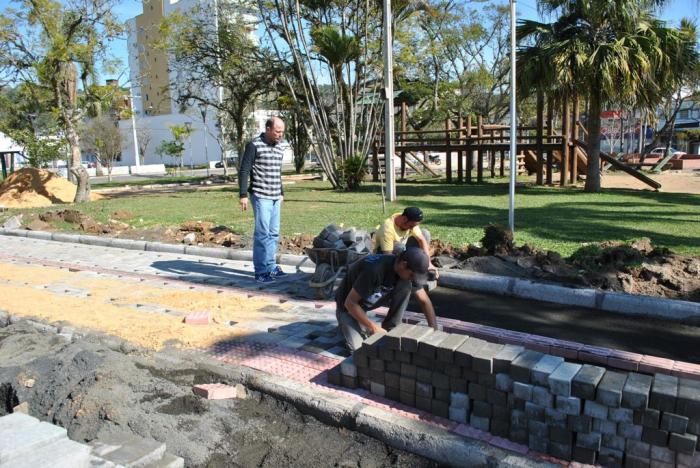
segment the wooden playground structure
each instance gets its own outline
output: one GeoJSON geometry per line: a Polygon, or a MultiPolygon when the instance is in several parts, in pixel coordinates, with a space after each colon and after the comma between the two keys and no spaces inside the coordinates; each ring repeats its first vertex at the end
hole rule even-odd
{"type": "MultiPolygon", "coordinates": [[[[446,119],[444,130],[407,130],[407,104],[401,103],[401,130],[395,133],[395,150],[400,159],[400,179],[405,179],[407,165],[417,173],[441,177],[428,163],[428,154],[433,153],[445,154],[445,176],[448,183],[479,183],[483,181],[484,171],[488,171],[490,177],[504,176],[510,147],[510,127],[505,125],[487,124],[481,115],[475,119],[470,115],[458,118],[456,123],[451,119],[446,119]],[[456,168],[453,162],[453,155],[456,155],[456,168]]],[[[574,102],[572,107],[568,102],[563,104],[561,129],[555,129],[552,108],[548,109],[546,120],[541,108],[535,126],[521,126],[517,128],[517,150],[518,172],[525,170],[530,174],[536,174],[536,184],[566,186],[577,182],[579,175],[585,175],[588,167],[587,145],[580,136],[585,135],[585,128],[578,120],[578,103],[574,102]],[[560,169],[555,183],[555,165],[560,169]]],[[[601,171],[611,166],[634,177],[658,191],[661,185],[637,169],[601,151],[601,171]]],[[[373,180],[378,181],[385,166],[384,158],[385,148],[382,136],[373,144],[372,167],[373,180]]]]}

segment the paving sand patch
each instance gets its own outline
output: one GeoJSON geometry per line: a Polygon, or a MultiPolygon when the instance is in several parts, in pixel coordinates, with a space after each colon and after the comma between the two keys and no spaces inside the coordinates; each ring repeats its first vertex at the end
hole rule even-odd
{"type": "MultiPolygon", "coordinates": [[[[72,203],[77,189],[76,185],[47,170],[32,168],[24,168],[11,174],[0,185],[0,204],[8,208],[23,208],[44,207],[62,203],[72,203]]],[[[91,200],[97,200],[103,198],[100,194],[91,194],[91,200]]]]}
{"type": "Polygon", "coordinates": [[[185,348],[206,347],[218,342],[260,332],[245,327],[245,323],[262,319],[262,309],[273,305],[283,311],[286,307],[270,300],[246,298],[240,295],[225,292],[207,291],[182,291],[171,288],[157,287],[130,279],[103,279],[89,278],[79,272],[70,272],[56,268],[3,264],[0,273],[0,294],[3,299],[2,307],[11,314],[26,317],[34,317],[47,322],[69,321],[74,326],[112,334],[144,347],[157,350],[174,343],[185,348]],[[208,325],[189,325],[181,322],[185,313],[210,310],[215,322],[208,325]],[[139,310],[136,304],[148,304],[169,309],[180,316],[139,310]],[[55,291],[63,286],[88,292],[88,297],[63,295],[55,291]],[[232,320],[239,324],[232,329],[228,324],[232,320]],[[52,286],[53,292],[42,286],[52,286]]]}

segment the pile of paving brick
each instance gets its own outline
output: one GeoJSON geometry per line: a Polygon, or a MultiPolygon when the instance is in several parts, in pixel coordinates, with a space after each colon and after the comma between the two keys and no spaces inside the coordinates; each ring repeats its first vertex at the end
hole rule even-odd
{"type": "Polygon", "coordinates": [[[622,372],[588,364],[581,364],[515,345],[499,344],[464,335],[436,331],[424,326],[402,324],[389,333],[371,335],[354,355],[329,373],[329,383],[352,388],[361,387],[376,395],[398,401],[405,405],[527,445],[533,450],[563,459],[606,466],[700,466],[700,381],[663,374],[650,375],[633,372],[622,372]]]}
{"type": "Polygon", "coordinates": [[[21,413],[13,413],[0,418],[0,466],[7,468],[46,467],[60,468],[103,467],[182,468],[184,464],[184,459],[166,453],[166,445],[156,441],[131,435],[112,435],[99,438],[86,445],[73,441],[68,438],[66,429],[46,422],[42,422],[31,416],[21,413]]]}
{"type": "Polygon", "coordinates": [[[357,229],[353,227],[345,230],[334,224],[330,224],[323,229],[313,240],[313,248],[329,248],[339,250],[351,250],[359,253],[372,251],[372,240],[370,234],[365,230],[357,229]]]}

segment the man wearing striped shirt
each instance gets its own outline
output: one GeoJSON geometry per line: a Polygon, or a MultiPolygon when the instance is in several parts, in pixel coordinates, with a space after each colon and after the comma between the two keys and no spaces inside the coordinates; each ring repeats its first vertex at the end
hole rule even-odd
{"type": "Polygon", "coordinates": [[[253,251],[253,259],[256,281],[263,283],[274,282],[275,278],[286,275],[276,263],[276,255],[279,238],[280,210],[283,199],[283,192],[281,174],[283,151],[280,144],[284,135],[285,123],[278,117],[272,117],[265,123],[265,132],[260,135],[247,144],[242,160],[239,175],[240,206],[243,211],[247,210],[250,202],[253,210],[255,225],[253,251]]]}

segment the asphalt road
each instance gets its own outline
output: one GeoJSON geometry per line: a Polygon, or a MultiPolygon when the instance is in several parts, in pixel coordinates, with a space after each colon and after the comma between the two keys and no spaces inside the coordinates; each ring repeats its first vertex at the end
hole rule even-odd
{"type": "MultiPolygon", "coordinates": [[[[489,295],[438,287],[430,295],[438,316],[466,321],[491,326],[599,346],[696,363],[700,363],[700,327],[688,326],[663,320],[630,317],[614,313],[590,309],[515,298],[489,295]]],[[[417,303],[410,303],[409,308],[416,311],[420,310],[417,303]]]]}

